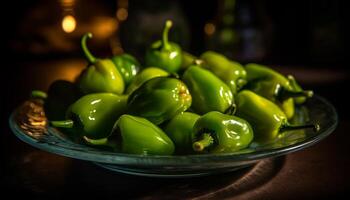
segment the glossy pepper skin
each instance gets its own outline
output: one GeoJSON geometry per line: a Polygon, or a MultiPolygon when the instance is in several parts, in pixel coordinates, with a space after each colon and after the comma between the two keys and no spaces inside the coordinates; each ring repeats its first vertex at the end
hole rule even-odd
{"type": "Polygon", "coordinates": [[[149,67],[144,69],[139,73],[138,73],[126,90],[126,94],[130,94],[134,91],[144,83],[149,80],[153,78],[160,77],[164,77],[169,76],[169,73],[166,71],[162,69],[154,67],[149,67]]]}
{"type": "Polygon", "coordinates": [[[225,56],[213,51],[205,51],[200,57],[200,59],[204,61],[203,66],[204,67],[212,72],[228,85],[231,89],[234,94],[244,86],[247,82],[246,78],[247,74],[247,73],[242,65],[237,62],[230,60],[226,57],[225,56]]]}
{"type": "Polygon", "coordinates": [[[212,111],[200,117],[196,122],[193,129],[194,134],[193,147],[194,151],[200,152],[221,153],[229,153],[237,151],[246,148],[250,143],[253,139],[254,136],[253,131],[249,123],[243,119],[238,117],[221,113],[216,111],[212,111]]]}
{"type": "Polygon", "coordinates": [[[158,127],[146,119],[145,118],[128,115],[122,115],[119,119],[115,125],[113,129],[113,135],[118,135],[119,139],[119,143],[120,148],[123,153],[133,154],[150,155],[169,155],[173,154],[174,150],[174,145],[170,138],[158,127]]]}
{"type": "Polygon", "coordinates": [[[47,94],[41,91],[32,91],[32,97],[39,98],[44,100],[44,107],[45,115],[48,120],[64,120],[65,118],[66,112],[69,106],[75,102],[80,96],[79,90],[78,89],[75,84],[72,83],[68,81],[62,80],[55,80],[50,86],[47,94]]]}
{"type": "Polygon", "coordinates": [[[192,103],[192,107],[195,112],[200,114],[204,114],[211,111],[230,112],[234,109],[234,97],[229,87],[222,81],[211,72],[196,65],[192,65],[184,73],[182,78],[185,83],[188,87],[192,96],[193,101],[192,103]]]}
{"type": "Polygon", "coordinates": [[[174,78],[162,77],[158,77],[149,80],[143,84],[129,96],[128,101],[128,114],[143,117],[147,119],[156,125],[160,124],[165,121],[170,119],[179,113],[186,111],[190,107],[192,100],[191,96],[186,86],[183,82],[179,80],[174,78]]]}
{"type": "Polygon", "coordinates": [[[67,120],[63,121],[51,121],[51,123],[54,127],[65,128],[69,128],[74,130],[72,131],[82,136],[84,136],[90,139],[95,140],[101,139],[110,136],[112,129],[114,124],[121,115],[124,114],[126,107],[127,97],[125,96],[116,95],[111,93],[96,93],[92,94],[86,95],[79,99],[73,104],[69,108],[66,115],[67,120]]]}
{"type": "Polygon", "coordinates": [[[311,91],[294,92],[291,85],[290,81],[285,77],[279,73],[265,66],[260,65],[256,64],[246,64],[247,78],[249,82],[246,88],[276,103],[285,113],[288,119],[290,119],[293,117],[295,109],[294,106],[294,101],[293,97],[311,97],[314,93],[311,91]]]}
{"type": "Polygon", "coordinates": [[[86,57],[89,62],[88,67],[83,71],[78,79],[78,85],[80,90],[85,94],[106,92],[118,94],[122,94],[124,90],[124,82],[122,76],[117,69],[114,64],[110,59],[97,59],[91,54],[86,45],[87,38],[92,38],[92,34],[87,32],[82,38],[81,42],[82,48],[86,57]]]}
{"type": "Polygon", "coordinates": [[[236,115],[248,121],[252,127],[254,132],[254,140],[258,143],[265,143],[274,140],[279,134],[289,130],[294,130],[308,128],[312,128],[317,129],[317,126],[311,125],[291,126],[288,122],[287,116],[285,114],[278,106],[269,100],[251,91],[247,90],[243,90],[237,94],[236,99],[237,108],[236,115]]]}
{"type": "Polygon", "coordinates": [[[150,66],[157,67],[161,68],[171,73],[175,73],[179,70],[182,63],[182,54],[180,46],[178,44],[171,42],[168,41],[168,34],[169,30],[172,26],[172,21],[168,20],[167,19],[163,32],[163,36],[162,40],[157,41],[152,44],[150,48],[146,51],[146,56],[145,58],[146,66],[150,66]]]}
{"type": "Polygon", "coordinates": [[[114,64],[117,68],[119,72],[122,76],[126,87],[128,86],[140,70],[140,64],[136,59],[136,58],[129,54],[124,53],[124,54],[113,56],[111,59],[114,64]]]}
{"type": "Polygon", "coordinates": [[[195,123],[200,116],[194,113],[188,112],[184,112],[177,115],[170,120],[166,125],[164,129],[166,133],[174,143],[175,145],[175,150],[177,154],[182,154],[193,153],[192,146],[193,135],[193,131],[192,131],[195,123]]]}

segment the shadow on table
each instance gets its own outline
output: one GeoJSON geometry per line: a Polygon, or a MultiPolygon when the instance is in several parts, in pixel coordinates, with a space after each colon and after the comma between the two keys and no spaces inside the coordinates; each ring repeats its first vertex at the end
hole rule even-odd
{"type": "Polygon", "coordinates": [[[24,187],[23,190],[30,192],[33,196],[54,197],[71,196],[104,198],[102,199],[119,198],[166,199],[203,198],[203,199],[214,198],[222,198],[235,196],[258,187],[272,179],[282,168],[285,161],[285,157],[266,159],[250,167],[236,171],[227,173],[201,177],[189,178],[154,178],[126,175],[104,169],[93,164],[93,163],[75,160],[47,153],[34,149],[33,150],[24,152],[12,160],[14,176],[10,179],[17,183],[21,183],[20,187],[24,187]]]}

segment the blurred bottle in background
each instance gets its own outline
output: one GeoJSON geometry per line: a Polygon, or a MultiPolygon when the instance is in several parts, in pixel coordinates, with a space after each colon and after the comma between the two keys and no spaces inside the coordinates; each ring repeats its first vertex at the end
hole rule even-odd
{"type": "Polygon", "coordinates": [[[253,1],[223,0],[218,0],[218,9],[216,18],[204,25],[204,33],[206,37],[206,48],[209,50],[214,50],[222,53],[228,57],[243,62],[261,61],[267,53],[270,40],[271,26],[267,16],[264,12],[264,7],[257,2],[253,1]]]}
{"type": "Polygon", "coordinates": [[[345,48],[344,40],[345,36],[344,32],[341,30],[346,27],[342,27],[341,20],[345,20],[341,16],[340,8],[341,8],[340,2],[336,1],[322,0],[321,1],[313,2],[310,5],[308,13],[309,13],[309,25],[310,29],[309,36],[309,46],[307,54],[311,61],[319,64],[322,63],[328,63],[342,60],[342,52],[345,48]]]}

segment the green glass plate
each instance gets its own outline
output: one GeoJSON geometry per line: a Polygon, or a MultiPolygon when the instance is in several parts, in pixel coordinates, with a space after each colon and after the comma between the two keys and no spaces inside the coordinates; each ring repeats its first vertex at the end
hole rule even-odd
{"type": "Polygon", "coordinates": [[[47,125],[42,102],[38,100],[29,100],[25,102],[14,111],[11,115],[9,121],[11,129],[18,138],[27,143],[42,150],[60,155],[82,160],[94,162],[96,164],[107,169],[128,174],[157,177],[184,177],[208,175],[218,173],[236,170],[253,164],[263,159],[284,155],[303,149],[312,145],[323,139],[334,131],[338,122],[338,116],[333,106],[326,99],[316,95],[302,106],[296,107],[296,116],[292,119],[292,123],[296,124],[311,123],[318,123],[321,129],[317,133],[310,129],[300,131],[292,131],[286,132],[275,140],[268,144],[260,145],[253,143],[246,149],[233,153],[196,155],[176,156],[147,156],[126,154],[106,151],[98,149],[74,142],[57,129],[47,125]]]}

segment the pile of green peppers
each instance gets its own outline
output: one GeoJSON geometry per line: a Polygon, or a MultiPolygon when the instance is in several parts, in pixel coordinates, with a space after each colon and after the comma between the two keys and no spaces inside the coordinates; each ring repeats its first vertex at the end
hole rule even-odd
{"type": "Polygon", "coordinates": [[[302,89],[293,76],[285,76],[266,66],[255,64],[248,64],[244,66],[216,52],[208,51],[197,57],[182,50],[178,44],[169,41],[168,34],[172,26],[172,21],[168,20],[165,24],[162,38],[152,44],[146,52],[143,67],[137,59],[129,54],[125,53],[107,58],[96,58],[87,47],[87,41],[94,36],[90,32],[82,36],[81,43],[82,50],[88,63],[74,83],[64,80],[58,80],[52,83],[47,93],[40,91],[32,91],[33,98],[40,98],[44,100],[45,113],[50,125],[60,129],[76,141],[91,146],[107,150],[132,154],[151,155],[179,155],[213,153],[232,153],[246,148],[254,142],[261,144],[273,141],[289,130],[312,128],[316,129],[317,125],[292,125],[291,121],[295,112],[295,106],[303,103],[313,95],[312,91],[306,91],[302,89]]]}

